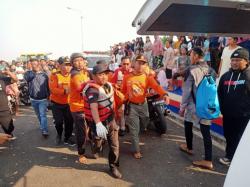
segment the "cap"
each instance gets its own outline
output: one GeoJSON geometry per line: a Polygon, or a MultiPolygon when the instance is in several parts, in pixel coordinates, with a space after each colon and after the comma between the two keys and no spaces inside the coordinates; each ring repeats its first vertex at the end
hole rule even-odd
{"type": "Polygon", "coordinates": [[[59,58],[57,61],[60,65],[65,64],[70,64],[69,58],[67,57],[62,57],[64,56],[60,57],[59,58]]]}
{"type": "Polygon", "coordinates": [[[247,50],[244,48],[240,48],[236,50],[236,52],[235,50],[231,56],[231,58],[241,58],[246,60],[249,61],[249,54],[248,50],[247,50]]]}
{"type": "Polygon", "coordinates": [[[201,57],[205,56],[204,55],[204,53],[201,48],[197,47],[195,47],[191,50],[201,57]]]}
{"type": "Polygon", "coordinates": [[[147,59],[142,55],[138,55],[135,59],[135,61],[139,61],[142,62],[147,63],[147,59]]]}
{"type": "Polygon", "coordinates": [[[109,68],[107,66],[101,65],[96,65],[95,67],[94,65],[92,72],[94,75],[99,74],[105,72],[110,72],[109,68]]]}

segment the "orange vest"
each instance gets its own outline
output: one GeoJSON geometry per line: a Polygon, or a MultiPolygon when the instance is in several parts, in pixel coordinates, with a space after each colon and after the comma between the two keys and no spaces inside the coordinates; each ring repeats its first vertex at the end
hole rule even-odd
{"type": "Polygon", "coordinates": [[[71,75],[70,84],[69,101],[70,108],[71,112],[83,112],[84,107],[84,103],[83,98],[81,93],[82,91],[82,84],[83,84],[88,81],[89,81],[89,76],[88,72],[81,72],[79,71],[78,73],[71,75]]]}
{"type": "Polygon", "coordinates": [[[111,89],[110,93],[106,93],[103,87],[97,84],[92,81],[88,82],[90,83],[87,83],[83,90],[84,108],[84,110],[85,118],[90,121],[93,121],[92,112],[91,114],[90,104],[88,103],[88,99],[86,96],[86,91],[90,88],[95,88],[98,90],[99,94],[97,102],[98,104],[98,111],[101,122],[103,122],[114,113],[114,91],[112,85],[109,83],[108,83],[111,89]]]}
{"type": "Polygon", "coordinates": [[[68,102],[68,94],[65,93],[65,89],[69,89],[70,79],[70,75],[65,76],[60,73],[52,73],[49,80],[50,96],[50,100],[60,104],[67,104],[68,102]]]}
{"type": "Polygon", "coordinates": [[[155,90],[156,92],[162,96],[165,94],[166,94],[166,92],[156,81],[153,76],[147,75],[144,73],[138,74],[130,73],[129,75],[125,76],[123,80],[122,93],[124,93],[127,100],[134,103],[141,103],[145,102],[146,97],[147,89],[151,88],[155,90]]]}

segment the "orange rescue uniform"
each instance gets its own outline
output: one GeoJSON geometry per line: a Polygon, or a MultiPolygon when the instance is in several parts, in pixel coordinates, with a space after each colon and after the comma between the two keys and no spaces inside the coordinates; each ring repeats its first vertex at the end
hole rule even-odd
{"type": "Polygon", "coordinates": [[[78,72],[74,70],[75,71],[74,74],[71,74],[70,86],[69,99],[69,103],[71,112],[83,112],[84,106],[84,101],[81,93],[82,89],[82,85],[86,82],[89,81],[89,73],[87,72],[82,72],[78,71],[78,72]]]}
{"type": "Polygon", "coordinates": [[[70,74],[66,75],[65,76],[60,73],[52,73],[49,80],[50,96],[50,100],[56,102],[54,103],[63,104],[68,104],[68,94],[65,93],[65,89],[69,89],[70,79],[70,74]]]}
{"type": "Polygon", "coordinates": [[[145,102],[147,91],[148,88],[152,88],[153,89],[159,94],[162,96],[168,93],[156,82],[156,81],[153,76],[148,76],[144,73],[138,74],[136,74],[132,72],[126,76],[125,76],[123,80],[122,91],[125,95],[125,99],[133,103],[139,104],[145,102]]]}

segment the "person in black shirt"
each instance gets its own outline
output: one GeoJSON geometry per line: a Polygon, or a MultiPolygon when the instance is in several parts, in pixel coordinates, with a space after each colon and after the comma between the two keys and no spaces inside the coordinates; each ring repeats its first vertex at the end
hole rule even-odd
{"type": "Polygon", "coordinates": [[[7,70],[8,71],[3,70],[5,71],[0,71],[0,123],[5,133],[11,135],[13,138],[13,134],[12,133],[14,129],[13,120],[9,109],[7,96],[6,93],[6,86],[15,82],[17,82],[17,78],[16,75],[7,70]]]}
{"type": "Polygon", "coordinates": [[[231,56],[231,66],[230,70],[223,74],[220,80],[218,88],[218,96],[220,104],[220,109],[223,116],[223,126],[224,134],[226,141],[226,156],[219,159],[220,163],[229,166],[239,143],[243,133],[250,119],[250,74],[249,57],[249,53],[245,48],[240,48],[235,51],[231,56]]]}

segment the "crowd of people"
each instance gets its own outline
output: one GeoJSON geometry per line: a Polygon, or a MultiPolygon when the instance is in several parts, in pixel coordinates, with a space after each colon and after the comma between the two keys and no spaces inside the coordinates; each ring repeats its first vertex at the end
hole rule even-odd
{"type": "Polygon", "coordinates": [[[184,119],[184,124],[186,143],[179,146],[180,150],[192,156],[193,152],[192,141],[193,137],[192,128],[194,123],[198,123],[203,137],[205,153],[205,158],[192,163],[196,166],[214,170],[212,160],[212,142],[210,132],[211,120],[200,118],[196,115],[195,107],[196,93],[199,84],[205,75],[212,74],[219,79],[218,94],[223,117],[224,133],[227,145],[226,150],[226,156],[221,158],[220,162],[226,165],[230,165],[231,160],[250,117],[250,81],[249,54],[247,50],[236,45],[238,38],[230,37],[226,39],[221,37],[206,38],[202,37],[182,36],[175,42],[170,37],[163,43],[159,36],[154,36],[155,41],[151,42],[147,35],[145,44],[141,36],[132,42],[121,43],[111,48],[112,63],[101,60],[97,61],[91,72],[88,68],[88,63],[86,57],[83,53],[74,53],[67,57],[61,57],[56,61],[46,61],[42,59],[32,59],[22,67],[19,61],[7,68],[2,61],[0,65],[1,70],[0,81],[1,88],[0,123],[6,135],[0,133],[0,143],[14,137],[12,133],[14,129],[12,117],[9,112],[8,101],[6,95],[6,85],[12,85],[23,79],[28,83],[30,101],[39,121],[41,133],[46,139],[49,135],[47,115],[48,104],[51,108],[57,133],[56,145],[64,144],[72,146],[76,144],[80,163],[86,164],[88,160],[85,155],[86,143],[91,140],[91,149],[94,157],[98,158],[103,148],[103,142],[107,140],[109,147],[109,165],[112,175],[117,178],[121,178],[123,174],[118,170],[119,164],[119,135],[124,136],[128,127],[131,140],[132,156],[136,159],[141,159],[143,155],[139,145],[140,130],[146,130],[149,119],[148,106],[146,100],[150,87],[169,105],[168,91],[172,91],[178,87],[183,87],[182,100],[179,113],[184,119]],[[176,84],[176,79],[184,80],[182,85],[176,84]],[[221,52],[221,60],[218,59],[221,52]]]}

